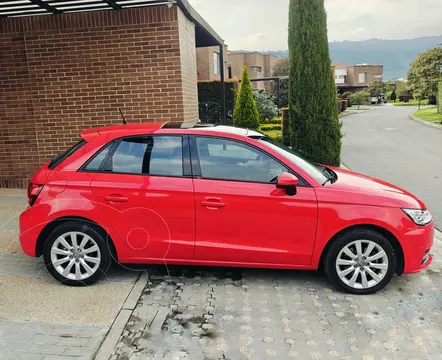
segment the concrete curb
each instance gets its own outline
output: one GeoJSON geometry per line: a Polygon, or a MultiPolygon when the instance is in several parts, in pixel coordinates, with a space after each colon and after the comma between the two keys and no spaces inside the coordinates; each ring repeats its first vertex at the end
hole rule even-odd
{"type": "Polygon", "coordinates": [[[413,115],[409,115],[409,118],[417,122],[425,125],[429,127],[436,128],[442,130],[442,125],[441,125],[430,123],[426,121],[422,120],[418,118],[413,115]]]}
{"type": "Polygon", "coordinates": [[[102,360],[107,360],[111,357],[118,342],[125,328],[125,327],[137,305],[139,299],[148,281],[148,276],[147,272],[143,272],[139,277],[125,301],[116,318],[104,338],[104,339],[96,353],[89,359],[102,360]]]}

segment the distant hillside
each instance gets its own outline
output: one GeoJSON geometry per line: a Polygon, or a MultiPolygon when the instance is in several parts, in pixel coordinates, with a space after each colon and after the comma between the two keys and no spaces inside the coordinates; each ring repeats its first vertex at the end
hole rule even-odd
{"type": "MultiPolygon", "coordinates": [[[[442,35],[440,36],[432,36],[401,40],[391,40],[371,39],[363,41],[353,41],[333,42],[329,44],[331,57],[333,62],[343,62],[349,65],[363,63],[384,65],[384,78],[387,80],[395,78],[401,78],[406,76],[410,63],[415,59],[418,54],[438,45],[442,44],[442,35]]],[[[281,51],[269,51],[263,53],[269,53],[282,58],[288,56],[288,50],[281,51]]]]}

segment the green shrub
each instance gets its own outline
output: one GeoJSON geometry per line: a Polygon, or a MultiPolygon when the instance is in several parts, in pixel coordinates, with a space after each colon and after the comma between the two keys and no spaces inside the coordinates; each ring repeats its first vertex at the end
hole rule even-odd
{"type": "Polygon", "coordinates": [[[289,146],[290,144],[290,138],[291,138],[290,134],[290,130],[291,128],[289,122],[289,109],[287,108],[283,108],[281,109],[282,115],[282,140],[283,144],[289,146]]]}
{"type": "Polygon", "coordinates": [[[351,100],[354,105],[358,105],[358,109],[362,103],[363,104],[370,102],[370,93],[367,91],[360,91],[353,94],[352,95],[351,100]]]}
{"type": "Polygon", "coordinates": [[[388,98],[389,100],[396,101],[397,95],[396,97],[396,92],[397,91],[393,90],[388,98]]]}
{"type": "Polygon", "coordinates": [[[244,66],[243,74],[239,92],[233,114],[233,121],[235,126],[253,129],[258,129],[259,125],[259,115],[258,111],[253,95],[252,87],[249,76],[247,66],[244,66]]]}
{"type": "Polygon", "coordinates": [[[262,121],[266,119],[272,119],[278,115],[278,110],[277,106],[274,101],[272,96],[267,94],[263,91],[253,91],[253,95],[258,109],[260,120],[262,121]]]}
{"type": "MultiPolygon", "coordinates": [[[[220,81],[204,81],[202,82],[198,82],[199,119],[204,123],[224,123],[223,119],[221,99],[222,89],[220,81]]],[[[238,81],[225,81],[226,107],[227,117],[231,120],[226,122],[232,124],[233,109],[235,104],[238,87],[238,81]]]]}
{"type": "Polygon", "coordinates": [[[280,125],[275,125],[273,126],[261,126],[260,129],[262,131],[267,131],[278,130],[282,130],[282,126],[280,125]]]}
{"type": "Polygon", "coordinates": [[[351,97],[352,93],[349,91],[347,91],[343,93],[342,96],[343,99],[349,99],[351,97]]]}
{"type": "Polygon", "coordinates": [[[280,117],[276,117],[272,119],[266,119],[261,121],[260,123],[263,124],[282,124],[282,118],[280,117]]]}

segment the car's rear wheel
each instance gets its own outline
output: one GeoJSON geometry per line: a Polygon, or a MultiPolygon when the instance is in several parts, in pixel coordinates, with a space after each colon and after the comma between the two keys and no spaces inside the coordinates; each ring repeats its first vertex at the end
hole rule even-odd
{"type": "Polygon", "coordinates": [[[325,269],[328,276],[335,285],[353,294],[372,294],[384,288],[390,281],[395,272],[397,260],[394,249],[388,239],[381,234],[370,229],[365,229],[361,228],[352,230],[341,235],[337,238],[331,246],[326,257],[325,264],[325,269]]]}
{"type": "Polygon", "coordinates": [[[100,230],[92,225],[77,221],[69,221],[56,228],[50,235],[44,246],[44,259],[47,269],[55,279],[67,285],[76,286],[82,286],[91,284],[97,281],[101,276],[107,272],[110,267],[112,259],[110,253],[108,245],[100,230]]]}

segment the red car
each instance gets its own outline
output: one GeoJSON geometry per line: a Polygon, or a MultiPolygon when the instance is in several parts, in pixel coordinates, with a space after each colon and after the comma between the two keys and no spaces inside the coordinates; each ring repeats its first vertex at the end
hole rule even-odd
{"type": "Polygon", "coordinates": [[[373,293],[385,287],[394,274],[415,273],[430,265],[434,228],[431,216],[425,205],[413,195],[391,184],[363,175],[332,167],[312,164],[294,151],[258,132],[227,126],[196,125],[187,127],[180,123],[147,123],[112,126],[84,131],[78,144],[41,167],[32,178],[28,189],[29,207],[20,215],[20,240],[24,252],[31,256],[43,256],[49,272],[58,280],[69,285],[91,284],[107,272],[113,261],[121,263],[177,264],[275,268],[312,270],[323,268],[332,282],[350,293],[361,294],[373,293]]]}

